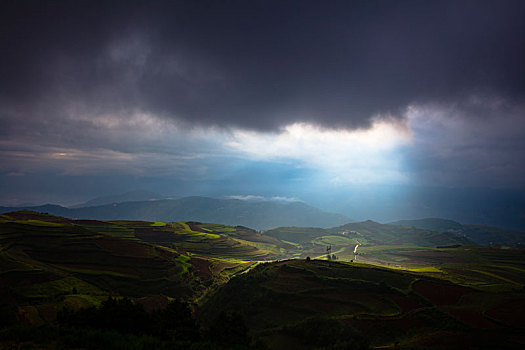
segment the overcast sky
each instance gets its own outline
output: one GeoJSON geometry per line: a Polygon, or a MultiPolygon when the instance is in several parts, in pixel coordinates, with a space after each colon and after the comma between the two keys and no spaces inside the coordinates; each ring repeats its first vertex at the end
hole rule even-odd
{"type": "Polygon", "coordinates": [[[245,1],[12,1],[1,2],[0,28],[0,203],[7,204],[54,202],[70,204],[100,195],[144,188],[170,195],[268,196],[304,199],[304,193],[340,191],[358,186],[382,185],[525,189],[525,1],[245,1]]]}

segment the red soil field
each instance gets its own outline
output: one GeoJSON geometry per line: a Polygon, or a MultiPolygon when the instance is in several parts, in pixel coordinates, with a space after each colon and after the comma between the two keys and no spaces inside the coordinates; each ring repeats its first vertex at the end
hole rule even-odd
{"type": "Polygon", "coordinates": [[[401,309],[403,313],[416,309],[420,307],[420,304],[415,300],[408,297],[402,296],[389,296],[390,301],[391,300],[398,305],[401,309]]]}
{"type": "Polygon", "coordinates": [[[489,317],[508,325],[525,329],[525,300],[521,299],[518,299],[505,302],[487,311],[486,314],[489,317]]]}
{"type": "Polygon", "coordinates": [[[419,263],[422,261],[434,260],[435,261],[441,261],[449,263],[464,263],[464,260],[450,253],[445,251],[427,250],[409,250],[405,251],[397,251],[390,253],[393,255],[399,255],[407,258],[406,263],[419,263]]]}
{"type": "Polygon", "coordinates": [[[428,299],[433,303],[437,305],[452,305],[457,304],[461,297],[474,292],[473,289],[456,285],[433,282],[434,281],[419,280],[414,283],[412,287],[413,290],[420,295],[428,299]]]}
{"type": "Polygon", "coordinates": [[[196,232],[211,233],[211,232],[201,228],[194,223],[190,222],[188,222],[186,223],[191,230],[196,232]]]}
{"type": "Polygon", "coordinates": [[[470,326],[478,328],[501,328],[497,324],[483,317],[483,315],[478,311],[460,308],[444,308],[446,311],[462,322],[470,326]]]}
{"type": "Polygon", "coordinates": [[[105,271],[112,272],[129,275],[134,275],[138,276],[138,272],[131,268],[114,266],[112,265],[97,265],[65,264],[61,264],[58,266],[62,266],[66,268],[82,270],[99,271],[105,271]]]}
{"type": "Polygon", "coordinates": [[[206,280],[211,280],[213,276],[211,270],[210,272],[210,267],[211,263],[207,260],[205,259],[201,259],[196,257],[192,257],[190,261],[190,262],[199,276],[203,277],[206,280]]]}
{"type": "Polygon", "coordinates": [[[171,259],[178,256],[177,254],[161,247],[154,247],[156,253],[161,257],[167,259],[171,259]]]}
{"type": "Polygon", "coordinates": [[[140,258],[147,258],[152,257],[152,253],[153,249],[147,245],[125,240],[113,238],[105,238],[96,241],[97,246],[104,250],[116,255],[125,256],[130,256],[140,258]]]}

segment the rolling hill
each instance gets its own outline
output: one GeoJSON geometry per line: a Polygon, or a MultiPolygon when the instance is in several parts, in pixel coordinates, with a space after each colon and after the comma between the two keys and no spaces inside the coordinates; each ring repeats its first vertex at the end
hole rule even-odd
{"type": "Polygon", "coordinates": [[[277,228],[265,231],[265,234],[286,241],[302,244],[306,244],[310,242],[315,241],[322,237],[331,237],[335,241],[337,236],[340,242],[347,241],[353,245],[358,241],[363,245],[409,245],[427,247],[470,244],[471,242],[463,237],[459,237],[449,233],[445,233],[410,227],[405,227],[378,223],[370,220],[362,222],[354,223],[350,223],[340,226],[327,229],[318,228],[284,227],[277,228]]]}
{"type": "Polygon", "coordinates": [[[294,255],[295,247],[247,228],[192,222],[170,222],[77,220],[29,211],[19,211],[0,215],[0,299],[17,307],[22,318],[27,318],[29,323],[40,324],[52,321],[62,307],[76,308],[99,304],[109,296],[140,298],[159,298],[166,301],[170,298],[180,298],[191,301],[201,298],[209,289],[227,281],[230,277],[245,270],[260,260],[272,260],[294,255]]]}
{"type": "Polygon", "coordinates": [[[16,210],[30,210],[74,218],[104,220],[135,220],[158,221],[187,221],[210,222],[226,225],[240,225],[250,227],[259,230],[282,226],[306,226],[331,227],[351,221],[348,217],[338,214],[328,213],[301,202],[283,203],[269,201],[251,202],[233,199],[219,199],[204,197],[187,197],[179,199],[171,200],[137,201],[78,208],[67,208],[50,204],[36,207],[20,208],[0,207],[0,214],[16,210]]]}
{"type": "Polygon", "coordinates": [[[419,273],[395,270],[360,264],[348,264],[319,260],[291,260],[260,265],[246,273],[233,279],[215,293],[201,306],[200,317],[204,322],[226,312],[237,313],[240,319],[244,319],[252,337],[269,349],[395,349],[451,349],[520,348],[525,341],[521,328],[525,326],[519,317],[512,316],[514,307],[524,310],[523,293],[518,291],[499,294],[483,291],[419,273]]]}
{"type": "Polygon", "coordinates": [[[391,225],[402,226],[408,226],[428,230],[451,233],[456,235],[465,237],[478,244],[485,245],[496,243],[500,244],[515,245],[525,243],[525,233],[491,226],[481,225],[461,224],[455,221],[438,218],[425,218],[427,219],[413,220],[402,220],[390,223],[391,225]]]}
{"type": "Polygon", "coordinates": [[[18,306],[21,317],[37,324],[48,322],[54,319],[57,311],[64,306],[75,307],[87,306],[99,303],[110,295],[124,295],[132,297],[143,297],[153,295],[164,295],[174,297],[188,297],[193,294],[196,287],[191,278],[187,278],[190,258],[173,250],[147,244],[143,242],[95,232],[72,220],[29,212],[16,212],[8,215],[0,215],[0,280],[2,297],[18,306]]]}
{"type": "MultiPolygon", "coordinates": [[[[174,222],[114,220],[109,221],[72,219],[29,211],[17,211],[0,216],[0,310],[13,310],[19,323],[51,326],[62,308],[75,310],[101,304],[110,296],[121,298],[126,297],[153,310],[165,307],[171,299],[181,299],[191,303],[196,318],[205,333],[219,324],[218,334],[236,335],[232,330],[245,329],[252,341],[250,348],[263,349],[355,348],[460,349],[468,346],[499,348],[520,348],[525,342],[522,331],[525,325],[520,315],[525,312],[524,291],[525,251],[521,249],[499,249],[473,245],[436,248],[436,244],[467,243],[463,238],[448,234],[402,226],[384,225],[371,221],[348,224],[330,229],[287,227],[261,232],[246,227],[187,221],[174,222]],[[331,244],[340,261],[326,261],[323,254],[326,244],[331,244]],[[359,244],[359,262],[350,262],[357,240],[359,244]]],[[[71,329],[58,328],[47,345],[33,335],[34,328],[26,332],[29,345],[50,348],[71,329]]],[[[19,328],[0,330],[0,346],[11,346],[20,337],[19,328]]]]}

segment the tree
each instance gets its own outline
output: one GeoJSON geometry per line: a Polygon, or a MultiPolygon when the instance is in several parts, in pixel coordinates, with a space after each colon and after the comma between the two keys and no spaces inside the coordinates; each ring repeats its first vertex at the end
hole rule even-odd
{"type": "Polygon", "coordinates": [[[187,303],[175,300],[169,303],[165,309],[156,310],[152,312],[153,334],[162,338],[168,339],[185,340],[196,340],[199,336],[198,328],[192,316],[191,311],[187,303]]]}
{"type": "Polygon", "coordinates": [[[234,311],[232,312],[228,312],[222,311],[214,320],[207,331],[207,335],[210,340],[218,344],[229,348],[238,345],[247,345],[250,343],[250,339],[248,335],[248,330],[243,317],[240,313],[234,311]]]}

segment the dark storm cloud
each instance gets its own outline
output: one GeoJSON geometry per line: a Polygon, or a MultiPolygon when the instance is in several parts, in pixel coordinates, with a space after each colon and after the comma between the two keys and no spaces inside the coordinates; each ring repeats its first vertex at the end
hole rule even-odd
{"type": "Polygon", "coordinates": [[[178,1],[156,2],[105,1],[13,1],[2,5],[1,31],[0,100],[4,123],[35,119],[59,120],[73,114],[126,114],[134,110],[146,111],[165,117],[206,125],[235,126],[266,130],[297,121],[309,121],[331,126],[364,126],[377,113],[400,115],[407,105],[432,102],[453,103],[477,93],[503,97],[512,103],[523,101],[524,85],[525,14],[523,1],[329,1],[178,1]]]}
{"type": "Polygon", "coordinates": [[[405,152],[405,160],[416,182],[426,185],[505,187],[523,188],[525,176],[525,139],[522,134],[525,129],[525,105],[509,105],[504,101],[487,97],[482,99],[474,98],[457,106],[443,106],[429,105],[411,109],[407,114],[411,129],[414,135],[412,147],[405,152]]]}
{"type": "MultiPolygon", "coordinates": [[[[46,200],[59,192],[64,200],[76,200],[94,191],[98,194],[147,188],[169,195],[187,187],[185,194],[296,196],[313,187],[311,198],[329,191],[329,166],[345,164],[351,171],[338,171],[349,178],[357,174],[365,178],[367,169],[388,179],[389,171],[404,172],[414,184],[442,186],[484,186],[524,188],[525,173],[525,145],[522,133],[525,127],[524,91],[525,5],[523,1],[87,1],[11,1],[0,4],[0,200],[46,200]],[[332,128],[367,127],[376,114],[388,114],[387,123],[407,127],[403,135],[413,135],[412,143],[394,150],[368,154],[346,140],[340,147],[335,131],[312,127],[309,133],[299,135],[299,148],[282,127],[295,122],[309,122],[332,128]],[[258,153],[275,150],[262,165],[238,135],[248,135],[258,153]],[[362,157],[364,171],[356,170],[355,155],[362,157]],[[384,169],[366,167],[388,159],[384,169]]],[[[388,128],[392,134],[379,141],[384,147],[396,128],[388,128]]]]}

